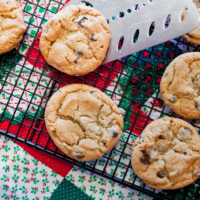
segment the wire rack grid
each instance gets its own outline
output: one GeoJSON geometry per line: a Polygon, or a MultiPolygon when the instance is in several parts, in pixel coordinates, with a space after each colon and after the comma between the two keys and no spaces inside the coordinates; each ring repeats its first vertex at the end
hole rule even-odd
{"type": "MultiPolygon", "coordinates": [[[[23,9],[27,30],[24,35],[24,39],[19,45],[17,49],[0,57],[0,133],[6,136],[35,148],[86,169],[125,186],[131,187],[156,199],[199,199],[199,180],[184,189],[173,191],[164,191],[152,189],[146,185],[136,176],[132,170],[130,159],[130,149],[135,139],[139,136],[146,125],[155,119],[166,116],[176,116],[170,109],[165,107],[159,92],[159,83],[166,67],[177,56],[185,52],[199,51],[199,46],[188,43],[179,38],[128,56],[110,63],[101,66],[93,72],[83,77],[72,77],[58,71],[47,64],[43,58],[39,50],[39,42],[42,25],[63,6],[65,2],[53,0],[49,1],[39,0],[25,1],[21,0],[20,3],[23,9]],[[117,104],[121,110],[123,115],[125,124],[124,133],[120,141],[110,153],[105,154],[103,158],[92,162],[78,162],[66,156],[54,145],[47,132],[44,121],[44,114],[46,103],[54,92],[65,85],[76,83],[87,84],[96,87],[111,97],[117,104]]],[[[199,131],[200,125],[200,121],[188,121],[199,131]]]]}

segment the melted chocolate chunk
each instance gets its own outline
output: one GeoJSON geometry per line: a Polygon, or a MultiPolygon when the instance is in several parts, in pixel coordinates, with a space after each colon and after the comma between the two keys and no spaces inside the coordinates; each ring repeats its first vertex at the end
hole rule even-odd
{"type": "Polygon", "coordinates": [[[98,41],[95,39],[95,35],[93,35],[95,34],[91,35],[90,39],[93,41],[98,41]]]}
{"type": "Polygon", "coordinates": [[[149,165],[150,163],[148,159],[144,156],[142,156],[141,161],[144,165],[149,165]]]}
{"type": "Polygon", "coordinates": [[[76,65],[77,64],[79,59],[81,58],[77,57],[75,60],[76,65]]]}
{"type": "Polygon", "coordinates": [[[76,154],[76,158],[81,159],[85,156],[80,152],[77,152],[76,154]]]}
{"type": "Polygon", "coordinates": [[[83,27],[82,24],[83,21],[87,19],[88,19],[88,18],[84,16],[84,17],[77,22],[81,27],[83,27]]]}
{"type": "Polygon", "coordinates": [[[117,138],[118,137],[118,133],[117,132],[113,132],[113,138],[117,138]]]}
{"type": "Polygon", "coordinates": [[[168,100],[172,103],[176,103],[177,99],[175,96],[173,96],[168,100]]]}
{"type": "Polygon", "coordinates": [[[161,135],[160,134],[159,139],[165,139],[163,135],[161,135]]]}
{"type": "Polygon", "coordinates": [[[160,178],[164,178],[165,175],[164,172],[161,171],[157,173],[157,177],[160,178]]]}
{"type": "Polygon", "coordinates": [[[83,56],[85,54],[81,51],[77,50],[76,53],[81,56],[83,56]]]}

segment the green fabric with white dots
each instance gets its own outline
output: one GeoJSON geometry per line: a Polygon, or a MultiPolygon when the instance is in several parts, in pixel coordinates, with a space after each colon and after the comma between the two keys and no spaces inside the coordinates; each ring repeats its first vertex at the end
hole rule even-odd
{"type": "Polygon", "coordinates": [[[90,197],[80,189],[77,187],[72,183],[66,179],[64,178],[60,185],[58,187],[49,200],[92,200],[92,198],[90,197]]]}

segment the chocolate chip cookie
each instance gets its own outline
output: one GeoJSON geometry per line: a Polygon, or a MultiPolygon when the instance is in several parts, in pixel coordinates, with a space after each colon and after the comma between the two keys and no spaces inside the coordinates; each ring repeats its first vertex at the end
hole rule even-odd
{"type": "Polygon", "coordinates": [[[54,18],[48,21],[43,28],[40,43],[40,49],[44,57],[48,63],[57,69],[67,74],[72,75],[79,76],[87,74],[96,69],[101,64],[105,57],[108,49],[111,37],[109,27],[105,19],[99,12],[94,9],[90,7],[79,5],[75,6],[71,5],[64,8],[63,10],[56,14],[54,18]]]}
{"type": "Polygon", "coordinates": [[[24,22],[22,10],[19,4],[14,0],[0,0],[0,54],[2,54],[10,51],[17,46],[22,39],[23,38],[23,34],[25,31],[26,30],[24,22]]]}
{"type": "MultiPolygon", "coordinates": [[[[200,45],[200,24],[196,29],[187,34],[182,36],[183,38],[189,42],[200,45]]],[[[193,1],[199,12],[200,14],[200,0],[193,0],[193,1]]],[[[185,19],[187,12],[184,12],[182,16],[182,19],[185,19]]]]}
{"type": "Polygon", "coordinates": [[[85,161],[89,161],[97,159],[103,156],[106,152],[110,151],[122,136],[123,124],[123,119],[119,109],[113,101],[105,94],[99,90],[89,86],[78,84],[73,84],[62,88],[53,95],[47,105],[45,113],[45,120],[48,131],[52,139],[57,146],[59,148],[67,155],[75,159],[85,161]]]}
{"type": "Polygon", "coordinates": [[[182,117],[188,119],[200,119],[200,53],[186,53],[176,58],[167,68],[161,80],[160,89],[162,97],[167,107],[174,109],[172,110],[182,117]]]}
{"type": "Polygon", "coordinates": [[[176,189],[184,187],[192,183],[197,180],[200,175],[200,138],[198,134],[194,128],[188,123],[180,119],[167,117],[160,119],[154,121],[146,127],[139,138],[135,142],[132,148],[131,156],[132,166],[135,173],[148,185],[153,188],[162,189],[176,189]]]}

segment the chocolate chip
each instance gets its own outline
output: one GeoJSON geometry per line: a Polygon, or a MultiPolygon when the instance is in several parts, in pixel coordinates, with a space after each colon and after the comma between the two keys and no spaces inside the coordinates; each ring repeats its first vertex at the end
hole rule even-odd
{"type": "Polygon", "coordinates": [[[88,18],[84,16],[84,17],[77,22],[81,27],[83,27],[82,24],[83,21],[87,19],[88,19],[88,18]]]}
{"type": "Polygon", "coordinates": [[[81,56],[83,56],[85,54],[81,51],[77,50],[76,53],[81,56]]]}
{"type": "Polygon", "coordinates": [[[139,136],[139,139],[143,138],[141,137],[143,136],[139,136]]]}
{"type": "Polygon", "coordinates": [[[77,57],[75,60],[76,65],[77,64],[79,59],[81,58],[77,57]]]}
{"type": "Polygon", "coordinates": [[[184,152],[184,156],[188,155],[186,154],[188,153],[184,152]]]}
{"type": "Polygon", "coordinates": [[[49,29],[48,26],[45,30],[45,33],[48,33],[49,29]]]}
{"type": "Polygon", "coordinates": [[[11,1],[6,1],[6,4],[9,4],[10,2],[11,1]]]}
{"type": "Polygon", "coordinates": [[[91,94],[95,94],[95,92],[93,91],[91,92],[89,93],[91,94]]]}
{"type": "Polygon", "coordinates": [[[77,152],[76,154],[76,158],[81,159],[85,156],[80,152],[77,152]]]}
{"type": "Polygon", "coordinates": [[[91,35],[90,39],[93,41],[98,41],[95,39],[95,35],[93,35],[95,34],[91,35]]]}
{"type": "Polygon", "coordinates": [[[164,172],[161,171],[157,173],[157,177],[160,178],[164,178],[165,175],[164,172]]]}
{"type": "Polygon", "coordinates": [[[150,163],[148,159],[144,156],[142,156],[141,161],[144,165],[149,165],[150,163]]]}
{"type": "Polygon", "coordinates": [[[169,101],[172,103],[176,103],[177,99],[175,96],[171,96],[173,97],[170,97],[169,101]]]}
{"type": "Polygon", "coordinates": [[[113,138],[117,138],[118,137],[118,133],[117,132],[113,132],[113,138]]]}
{"type": "Polygon", "coordinates": [[[163,135],[161,135],[160,134],[159,139],[165,139],[163,135]]]}
{"type": "Polygon", "coordinates": [[[198,76],[197,74],[197,78],[200,82],[200,73],[198,76]]]}

